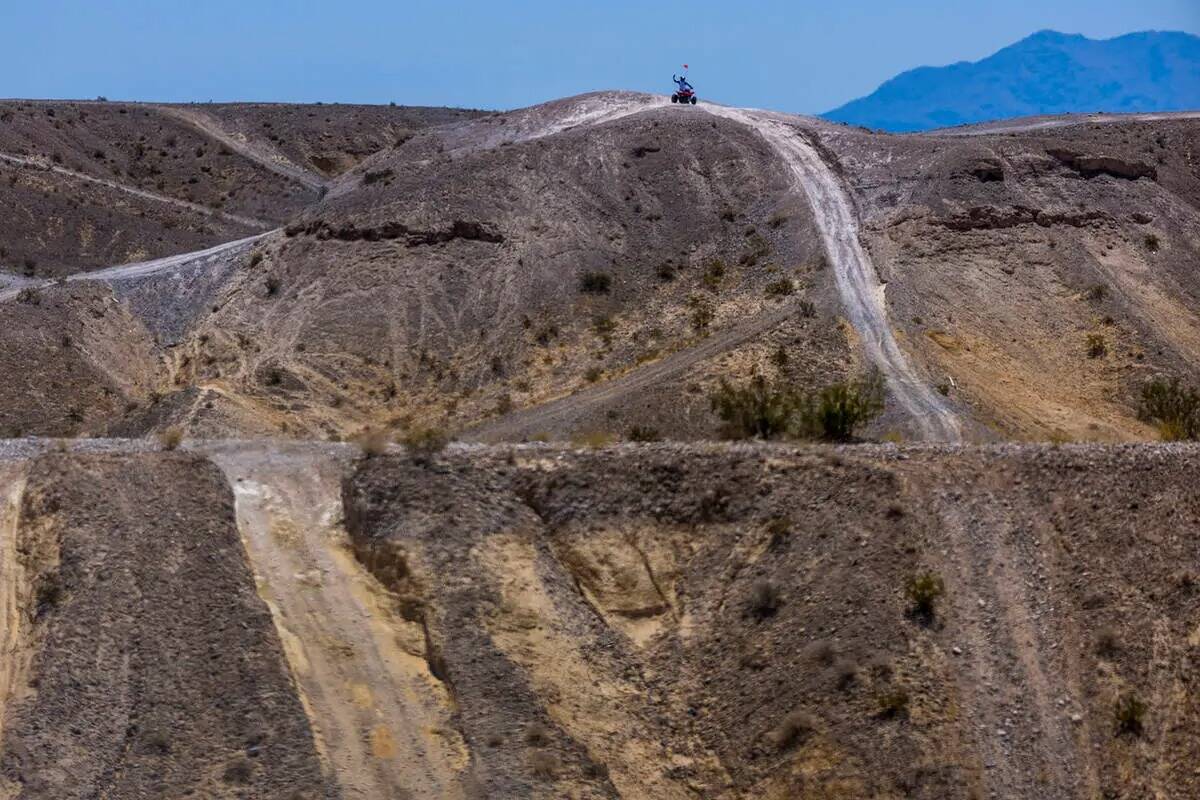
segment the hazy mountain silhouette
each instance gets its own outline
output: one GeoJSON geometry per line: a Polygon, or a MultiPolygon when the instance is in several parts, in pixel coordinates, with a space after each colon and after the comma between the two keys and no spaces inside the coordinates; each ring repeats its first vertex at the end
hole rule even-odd
{"type": "Polygon", "coordinates": [[[1044,30],[977,62],[962,62],[943,67],[923,67],[903,73],[881,85],[875,92],[824,114],[827,119],[893,131],[912,131],[1028,115],[1086,112],[1137,112],[1200,109],[1200,37],[1178,32],[1141,32],[1101,41],[1044,30]]]}

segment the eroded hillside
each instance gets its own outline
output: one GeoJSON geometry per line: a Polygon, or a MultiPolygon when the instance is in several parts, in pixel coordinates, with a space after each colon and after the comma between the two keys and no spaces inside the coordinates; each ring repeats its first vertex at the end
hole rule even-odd
{"type": "Polygon", "coordinates": [[[1197,451],[1194,446],[921,448],[742,445],[631,445],[592,451],[543,446],[463,447],[420,458],[399,451],[366,459],[346,445],[233,442],[156,454],[133,442],[107,441],[57,448],[29,441],[0,448],[7,623],[0,687],[4,713],[2,765],[8,796],[27,798],[199,794],[207,797],[720,798],[1187,798],[1195,795],[1200,720],[1193,653],[1198,644],[1197,451]]]}
{"type": "Polygon", "coordinates": [[[708,438],[718,429],[708,398],[721,379],[746,380],[753,374],[813,388],[879,368],[890,385],[887,410],[868,436],[925,440],[1122,440],[1154,438],[1155,431],[1137,419],[1140,387],[1160,374],[1195,382],[1198,169],[1192,154],[1200,122],[1186,117],[1063,119],[915,136],[885,136],[787,115],[716,107],[676,108],[653,96],[609,91],[498,114],[396,108],[9,103],[8,146],[50,169],[7,165],[25,203],[79,203],[87,192],[118,192],[123,201],[88,200],[79,208],[108,215],[133,202],[138,223],[30,210],[16,214],[0,300],[80,311],[76,290],[45,278],[93,265],[99,293],[111,289],[130,330],[146,329],[152,342],[129,361],[113,365],[104,339],[76,341],[96,374],[137,373],[140,387],[109,406],[81,403],[41,350],[63,331],[6,329],[8,369],[32,395],[56,398],[34,416],[17,400],[0,407],[0,422],[10,433],[139,435],[177,425],[193,436],[261,435],[341,439],[374,427],[394,433],[433,428],[476,440],[708,438]],[[151,256],[219,242],[241,242],[201,258],[151,256]],[[153,232],[161,213],[194,215],[168,237],[153,232]],[[50,254],[51,268],[20,266],[33,250],[50,254]],[[90,176],[69,194],[59,167],[90,176]],[[139,156],[113,141],[154,143],[139,156]],[[155,247],[130,243],[145,233],[155,247]],[[233,221],[248,213],[263,224],[233,221]]]}

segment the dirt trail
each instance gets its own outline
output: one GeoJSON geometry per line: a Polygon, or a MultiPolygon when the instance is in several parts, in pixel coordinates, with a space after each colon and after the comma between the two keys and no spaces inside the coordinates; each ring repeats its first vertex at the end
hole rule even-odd
{"type": "Polygon", "coordinates": [[[485,442],[520,441],[567,424],[605,405],[613,403],[662,382],[678,377],[694,366],[730,350],[775,328],[790,316],[799,313],[795,303],[785,303],[746,319],[736,325],[708,336],[696,345],[670,354],[659,360],[637,367],[617,378],[589,386],[574,394],[521,410],[469,430],[460,437],[465,440],[485,442]]]}
{"type": "Polygon", "coordinates": [[[275,223],[216,210],[203,205],[145,190],[115,181],[95,176],[58,166],[47,162],[43,159],[0,153],[0,161],[51,172],[75,179],[97,184],[137,197],[182,208],[208,216],[222,219],[249,228],[266,229],[274,227],[275,223]]]}
{"type": "MultiPolygon", "coordinates": [[[[953,623],[962,633],[958,686],[982,768],[978,776],[986,797],[1013,800],[1033,797],[1062,800],[1099,796],[1098,778],[1081,764],[1071,715],[1084,705],[1071,681],[1065,636],[1055,623],[1047,579],[1053,572],[1044,544],[1048,546],[1049,532],[1020,527],[1000,506],[971,507],[955,490],[938,502],[940,523],[948,534],[948,595],[951,599],[953,623]]],[[[926,497],[940,493],[928,486],[921,494],[926,497]]]]}
{"type": "Polygon", "coordinates": [[[835,174],[787,116],[766,112],[711,105],[705,105],[709,113],[731,119],[753,128],[771,144],[792,174],[796,187],[806,195],[820,229],[847,316],[860,338],[869,360],[880,369],[887,381],[890,392],[913,420],[924,441],[956,442],[962,439],[961,422],[945,401],[922,380],[897,343],[890,326],[884,299],[884,288],[859,239],[859,224],[851,201],[835,174]]]}
{"type": "MultiPolygon", "coordinates": [[[[204,250],[173,255],[148,261],[110,267],[98,270],[74,274],[61,280],[67,282],[112,282],[144,277],[190,264],[203,259],[231,255],[276,231],[268,232],[221,244],[204,250]]],[[[55,285],[61,281],[55,280],[26,283],[0,292],[0,303],[11,300],[27,288],[43,288],[55,285]]]]}
{"type": "Polygon", "coordinates": [[[1180,120],[1200,118],[1200,112],[1159,112],[1155,113],[1102,114],[1074,115],[983,123],[963,128],[938,129],[922,132],[917,135],[928,136],[972,136],[1056,129],[1081,125],[1180,120]]]}
{"type": "Polygon", "coordinates": [[[24,646],[28,634],[27,627],[28,614],[27,601],[28,588],[25,572],[19,560],[18,524],[24,485],[21,466],[17,464],[0,462],[0,734],[3,733],[4,712],[12,698],[23,688],[24,646]]]}
{"type": "Polygon", "coordinates": [[[238,523],[263,599],[269,604],[321,749],[347,800],[409,798],[458,798],[464,795],[462,783],[470,755],[450,720],[454,703],[445,686],[431,674],[424,656],[424,632],[419,623],[406,621],[395,610],[392,598],[355,559],[342,524],[340,481],[352,453],[349,448],[328,445],[293,443],[266,450],[260,446],[235,444],[213,447],[212,459],[225,471],[235,493],[238,523]]]}
{"type": "Polygon", "coordinates": [[[224,129],[219,122],[207,114],[192,109],[173,106],[156,106],[157,110],[195,128],[210,137],[220,142],[236,152],[277,174],[295,181],[315,191],[328,187],[329,183],[326,179],[297,165],[281,153],[263,142],[252,141],[240,133],[232,133],[224,129]]]}

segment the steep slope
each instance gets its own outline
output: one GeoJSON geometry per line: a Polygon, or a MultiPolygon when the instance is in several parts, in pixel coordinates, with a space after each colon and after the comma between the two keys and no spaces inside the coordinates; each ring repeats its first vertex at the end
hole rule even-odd
{"type": "Polygon", "coordinates": [[[1134,112],[1200,110],[1200,38],[1185,33],[1143,32],[1102,41],[1044,30],[975,63],[964,62],[944,67],[924,67],[896,76],[871,94],[822,115],[829,120],[897,132],[922,130],[1021,116],[1091,112],[1134,112]]]}
{"type": "Polygon", "coordinates": [[[4,717],[0,777],[6,798],[166,797],[261,798],[336,798],[342,795],[325,774],[266,607],[258,597],[237,538],[230,492],[218,469],[201,458],[179,455],[63,455],[44,456],[25,467],[18,517],[3,526],[6,580],[4,717]]]}
{"type": "Polygon", "coordinates": [[[126,103],[10,100],[0,102],[0,204],[6,210],[5,227],[0,232],[0,272],[37,277],[56,277],[87,269],[196,250],[270,228],[318,200],[325,180],[375,152],[427,126],[470,117],[472,112],[391,107],[248,105],[158,106],[126,103]]]}
{"type": "Polygon", "coordinates": [[[347,484],[345,512],[358,555],[427,628],[427,651],[456,700],[455,725],[472,751],[471,774],[487,797],[964,798],[1191,797],[1197,789],[1194,762],[1200,711],[1194,698],[1198,552],[1184,530],[1198,522],[1196,448],[805,449],[707,446],[627,446],[596,453],[536,447],[449,453],[424,466],[400,455],[370,460],[347,484]],[[927,615],[914,608],[910,581],[923,575],[944,588],[927,615]],[[1129,696],[1145,706],[1133,722],[1116,712],[1129,696]]]}
{"type": "Polygon", "coordinates": [[[865,242],[887,288],[887,305],[905,348],[944,382],[944,388],[1004,438],[1142,439],[1153,434],[1134,418],[1141,386],[1157,375],[1178,375],[1195,384],[1200,346],[1200,284],[1194,267],[1200,256],[1195,236],[1200,208],[1200,127],[1194,119],[1081,123],[972,137],[880,137],[833,126],[822,131],[819,142],[850,186],[862,223],[865,242]]]}

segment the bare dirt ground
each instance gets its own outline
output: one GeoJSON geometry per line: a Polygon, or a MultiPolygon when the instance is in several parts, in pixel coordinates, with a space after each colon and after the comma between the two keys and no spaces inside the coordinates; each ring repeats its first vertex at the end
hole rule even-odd
{"type": "Polygon", "coordinates": [[[468,752],[449,720],[454,705],[443,683],[432,675],[425,659],[425,633],[418,623],[405,619],[389,595],[355,558],[342,524],[341,479],[352,457],[351,448],[286,444],[267,450],[252,444],[237,444],[213,449],[213,458],[225,472],[236,498],[238,525],[261,595],[270,608],[324,757],[337,778],[344,798],[461,798],[468,752]]]}

